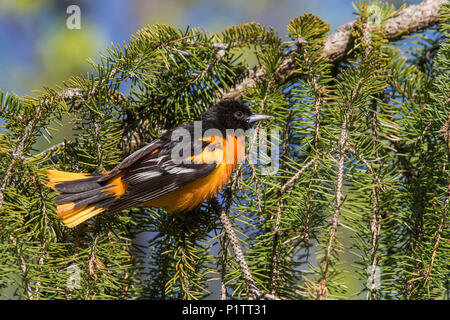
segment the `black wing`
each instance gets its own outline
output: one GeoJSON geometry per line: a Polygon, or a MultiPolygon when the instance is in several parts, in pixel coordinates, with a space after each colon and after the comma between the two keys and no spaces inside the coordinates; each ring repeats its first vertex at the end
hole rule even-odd
{"type": "Polygon", "coordinates": [[[111,171],[107,174],[103,175],[100,179],[96,180],[99,182],[106,181],[112,178],[126,169],[136,164],[143,158],[147,156],[153,152],[159,149],[165,142],[161,139],[155,139],[144,147],[134,152],[126,158],[111,171]]]}
{"type": "MultiPolygon", "coordinates": [[[[133,162],[133,164],[126,166],[130,169],[122,176],[122,180],[128,183],[127,191],[113,204],[113,210],[120,210],[132,207],[147,202],[176,190],[185,185],[198,179],[206,176],[216,169],[221,159],[210,163],[189,163],[174,161],[172,153],[174,147],[177,142],[167,141],[161,149],[154,153],[147,151],[145,155],[139,156],[139,160],[133,162]]],[[[187,148],[193,151],[189,140],[187,148]]]]}

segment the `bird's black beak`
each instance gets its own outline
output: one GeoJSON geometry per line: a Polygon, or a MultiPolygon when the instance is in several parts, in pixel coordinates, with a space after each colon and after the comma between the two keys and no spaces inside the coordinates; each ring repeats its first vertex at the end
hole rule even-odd
{"type": "Polygon", "coordinates": [[[254,114],[247,118],[249,123],[251,123],[267,119],[272,118],[272,116],[261,114],[254,114]]]}

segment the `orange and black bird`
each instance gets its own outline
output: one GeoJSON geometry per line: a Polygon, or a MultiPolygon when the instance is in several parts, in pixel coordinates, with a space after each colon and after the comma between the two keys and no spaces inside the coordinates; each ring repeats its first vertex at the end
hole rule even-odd
{"type": "Polygon", "coordinates": [[[101,174],[73,173],[54,170],[48,170],[48,186],[61,193],[54,199],[57,206],[57,217],[62,219],[65,224],[71,228],[102,212],[114,212],[142,205],[162,208],[169,212],[187,212],[198,207],[205,200],[210,200],[228,181],[232,172],[243,158],[243,152],[245,145],[245,137],[242,133],[251,128],[254,122],[270,118],[270,116],[252,113],[248,107],[240,101],[232,99],[224,99],[202,114],[200,120],[183,124],[168,131],[161,138],[156,139],[127,157],[111,171],[101,174]]]}

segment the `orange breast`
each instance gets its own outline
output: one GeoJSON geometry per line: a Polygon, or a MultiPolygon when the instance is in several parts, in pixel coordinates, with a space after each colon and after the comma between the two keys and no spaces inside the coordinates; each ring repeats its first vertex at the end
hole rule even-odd
{"type": "Polygon", "coordinates": [[[243,151],[244,137],[233,137],[223,141],[223,152],[219,148],[214,151],[204,155],[204,162],[211,161],[211,159],[215,159],[219,160],[216,169],[206,176],[189,183],[179,189],[146,203],[143,205],[163,208],[169,212],[178,212],[189,211],[196,208],[205,200],[209,200],[221,189],[225,186],[229,179],[234,168],[236,168],[243,156],[243,151]],[[228,159],[226,149],[234,151],[231,161],[228,153],[228,159]]]}
{"type": "Polygon", "coordinates": [[[226,184],[233,170],[233,165],[221,164],[211,173],[207,176],[187,184],[179,189],[157,198],[146,203],[143,205],[154,207],[160,207],[169,212],[176,212],[189,211],[197,207],[205,200],[209,200],[226,184]]]}

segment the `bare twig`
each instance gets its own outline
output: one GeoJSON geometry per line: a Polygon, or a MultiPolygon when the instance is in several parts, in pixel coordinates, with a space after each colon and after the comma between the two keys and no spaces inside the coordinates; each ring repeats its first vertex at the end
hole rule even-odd
{"type": "MultiPolygon", "coordinates": [[[[53,227],[48,224],[47,206],[45,201],[46,197],[43,190],[42,186],[36,173],[33,173],[33,181],[39,193],[40,197],[40,202],[41,214],[43,218],[44,235],[41,240],[41,250],[38,262],[39,266],[43,266],[46,258],[48,258],[48,254],[45,245],[47,241],[47,231],[54,233],[53,227]]],[[[39,297],[39,291],[41,287],[40,275],[36,281],[35,288],[35,295],[38,300],[39,297]]],[[[39,270],[42,272],[42,269],[39,270]]]]}
{"type": "Polygon", "coordinates": [[[70,145],[74,143],[75,142],[68,140],[70,141],[64,141],[55,145],[52,146],[44,150],[38,154],[30,157],[25,160],[28,161],[29,161],[35,158],[39,158],[44,157],[56,151],[61,147],[65,147],[66,145],[70,145]]]}
{"type": "Polygon", "coordinates": [[[336,151],[336,148],[333,148],[333,149],[327,152],[322,152],[318,153],[315,157],[311,159],[305,164],[303,166],[297,173],[293,176],[280,188],[279,193],[281,195],[282,195],[286,192],[292,189],[292,185],[297,181],[306,170],[310,167],[320,158],[329,153],[332,153],[336,151]]]}
{"type": "MultiPolygon", "coordinates": [[[[375,301],[376,298],[376,286],[375,282],[376,276],[376,269],[378,257],[377,255],[378,245],[378,240],[381,226],[380,222],[382,217],[379,213],[379,187],[373,186],[371,191],[372,203],[372,214],[370,223],[371,235],[372,237],[370,247],[371,262],[370,273],[370,279],[373,279],[369,289],[370,293],[370,298],[375,301]]],[[[371,128],[372,142],[375,147],[375,162],[378,166],[380,164],[379,157],[378,148],[376,147],[378,143],[378,127],[377,123],[378,117],[377,103],[375,99],[372,100],[372,113],[371,128]]],[[[377,184],[383,186],[377,173],[373,170],[369,164],[365,164],[371,171],[374,181],[377,181],[377,184]]]]}
{"type": "Polygon", "coordinates": [[[328,293],[327,284],[328,267],[330,262],[338,226],[339,222],[340,207],[342,206],[343,196],[342,189],[343,185],[345,154],[345,150],[347,145],[348,131],[348,120],[352,111],[352,103],[360,91],[364,78],[359,78],[351,95],[351,99],[343,107],[345,110],[345,114],[341,125],[341,129],[338,150],[338,167],[337,182],[336,197],[334,205],[334,213],[331,219],[331,225],[326,252],[322,264],[322,276],[319,284],[318,293],[318,299],[326,299],[328,293]]]}
{"type": "Polygon", "coordinates": [[[266,293],[258,289],[245,259],[242,249],[231,222],[227,214],[220,205],[216,198],[213,198],[210,203],[215,212],[219,215],[221,221],[226,235],[232,245],[236,260],[239,265],[243,275],[248,285],[253,299],[279,299],[274,296],[266,293]]]}
{"type": "Polygon", "coordinates": [[[384,191],[386,190],[386,186],[384,185],[379,177],[379,176],[375,171],[370,164],[362,155],[357,152],[352,148],[346,145],[345,150],[350,152],[353,154],[366,166],[373,177],[374,180],[377,184],[380,189],[384,191]]]}
{"type": "Polygon", "coordinates": [[[221,263],[221,279],[220,277],[221,283],[221,300],[226,300],[227,298],[226,277],[226,272],[227,256],[228,252],[227,248],[228,246],[228,242],[226,234],[225,233],[220,237],[221,253],[220,261],[221,263]]]}
{"type": "Polygon", "coordinates": [[[88,262],[90,276],[91,275],[96,283],[97,280],[97,275],[95,271],[95,269],[101,270],[104,266],[97,257],[97,247],[100,236],[98,233],[95,237],[93,244],[91,246],[91,256],[88,262]]]}
{"type": "Polygon", "coordinates": [[[331,258],[334,243],[338,225],[339,223],[339,218],[340,208],[342,204],[343,196],[342,192],[344,172],[345,151],[345,147],[347,142],[348,129],[347,128],[347,117],[345,117],[342,123],[339,144],[338,173],[337,178],[337,182],[336,197],[334,205],[334,213],[331,220],[331,226],[325,256],[322,263],[322,276],[319,284],[318,293],[318,299],[326,299],[328,294],[327,283],[327,279],[328,269],[331,258]]]}

